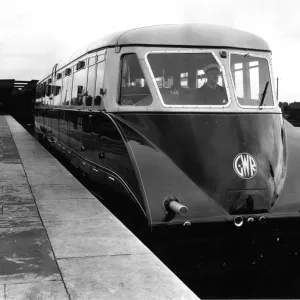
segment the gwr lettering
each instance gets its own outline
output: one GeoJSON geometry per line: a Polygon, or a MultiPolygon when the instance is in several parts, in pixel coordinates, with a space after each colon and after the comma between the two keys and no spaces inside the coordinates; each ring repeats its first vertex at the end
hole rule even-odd
{"type": "Polygon", "coordinates": [[[241,177],[245,179],[249,179],[253,177],[256,173],[257,169],[256,163],[253,157],[248,154],[239,154],[235,159],[234,164],[234,168],[237,174],[241,177]]]}

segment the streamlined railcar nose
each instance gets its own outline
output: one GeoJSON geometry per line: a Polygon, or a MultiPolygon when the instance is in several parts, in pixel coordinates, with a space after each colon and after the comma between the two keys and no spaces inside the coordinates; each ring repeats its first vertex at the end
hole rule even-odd
{"type": "MultiPolygon", "coordinates": [[[[191,221],[212,220],[216,218],[226,220],[241,216],[245,223],[244,216],[251,216],[270,213],[279,197],[285,181],[287,160],[285,136],[281,114],[220,114],[197,113],[181,114],[148,114],[129,116],[124,116],[125,124],[119,118],[119,123],[128,140],[136,162],[153,223],[191,221]],[[175,202],[173,209],[166,209],[164,204],[167,197],[175,197],[183,207],[180,208],[175,202]]],[[[241,224],[242,220],[236,219],[237,226],[241,224]]]]}

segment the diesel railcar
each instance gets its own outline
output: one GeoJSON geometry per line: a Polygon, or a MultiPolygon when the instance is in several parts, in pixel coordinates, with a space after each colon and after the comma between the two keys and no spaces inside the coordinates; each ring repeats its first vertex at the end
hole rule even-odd
{"type": "Polygon", "coordinates": [[[299,159],[300,147],[300,136],[291,125],[283,119],[281,111],[275,98],[270,46],[261,38],[251,33],[225,27],[202,24],[176,24],[138,28],[112,34],[95,41],[66,60],[55,65],[38,84],[35,108],[35,128],[37,136],[47,140],[51,146],[61,153],[92,182],[118,192],[119,198],[135,204],[151,231],[184,232],[197,234],[209,225],[219,233],[220,228],[236,231],[241,230],[260,231],[264,228],[287,227],[298,222],[300,215],[299,159]]]}

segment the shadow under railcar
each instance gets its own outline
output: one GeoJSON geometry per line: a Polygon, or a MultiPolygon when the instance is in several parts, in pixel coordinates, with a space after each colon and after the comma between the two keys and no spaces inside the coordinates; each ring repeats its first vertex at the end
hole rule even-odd
{"type": "Polygon", "coordinates": [[[279,228],[276,223],[261,230],[258,228],[255,234],[243,230],[235,232],[221,228],[207,226],[201,230],[207,233],[200,238],[189,240],[188,235],[185,240],[178,236],[173,238],[173,242],[161,239],[152,251],[201,298],[298,298],[300,294],[298,287],[300,279],[298,272],[300,266],[299,247],[299,236],[296,223],[290,220],[283,228],[279,228]]]}

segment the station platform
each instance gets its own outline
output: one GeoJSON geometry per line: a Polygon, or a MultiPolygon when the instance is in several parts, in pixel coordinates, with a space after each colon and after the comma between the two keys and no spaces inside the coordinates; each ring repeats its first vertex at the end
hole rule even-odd
{"type": "Polygon", "coordinates": [[[0,120],[0,300],[22,299],[73,299],[134,299],[142,300],[155,299],[200,299],[191,291],[146,247],[116,218],[76,179],[11,116],[1,115],[0,120]]]}

